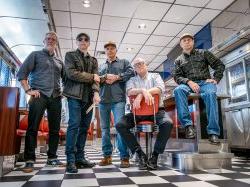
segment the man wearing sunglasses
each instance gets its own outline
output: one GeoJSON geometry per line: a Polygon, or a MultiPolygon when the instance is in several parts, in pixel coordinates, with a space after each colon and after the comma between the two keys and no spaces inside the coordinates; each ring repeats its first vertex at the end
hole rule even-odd
{"type": "Polygon", "coordinates": [[[61,87],[60,80],[63,75],[63,63],[60,59],[55,56],[55,50],[58,43],[58,39],[56,33],[51,31],[51,32],[46,33],[44,41],[44,49],[37,51],[32,52],[25,60],[19,70],[17,76],[26,94],[30,95],[29,106],[28,122],[28,126],[25,138],[25,145],[24,158],[26,162],[22,172],[28,173],[34,170],[35,155],[35,151],[37,139],[37,135],[40,123],[46,109],[49,125],[49,142],[48,144],[49,148],[47,154],[48,156],[47,165],[58,166],[63,166],[63,163],[58,160],[56,152],[58,147],[61,116],[61,87]]]}
{"type": "Polygon", "coordinates": [[[73,173],[77,173],[78,169],[87,168],[92,168],[95,164],[90,162],[85,159],[84,154],[84,149],[87,136],[87,132],[91,121],[92,115],[92,110],[87,112],[88,108],[92,105],[92,103],[98,104],[100,100],[99,93],[99,85],[100,79],[98,75],[98,64],[96,58],[92,57],[88,52],[88,48],[90,45],[90,37],[85,33],[79,33],[76,38],[77,50],[71,51],[66,53],[65,58],[65,66],[66,78],[64,86],[63,95],[67,97],[68,101],[69,115],[69,119],[67,131],[66,142],[66,151],[67,161],[66,172],[73,173]]]}

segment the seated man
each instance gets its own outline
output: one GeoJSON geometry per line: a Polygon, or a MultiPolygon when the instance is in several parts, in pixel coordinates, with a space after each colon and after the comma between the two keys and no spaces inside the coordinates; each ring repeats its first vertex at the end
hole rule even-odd
{"type": "Polygon", "coordinates": [[[183,50],[182,54],[176,59],[175,64],[174,72],[173,73],[174,79],[179,85],[174,91],[175,99],[176,101],[178,118],[182,126],[185,127],[186,134],[186,138],[195,138],[195,131],[193,127],[193,123],[188,108],[188,103],[187,98],[190,93],[199,93],[204,102],[206,106],[207,117],[208,121],[207,131],[209,135],[209,139],[212,144],[219,144],[218,136],[220,135],[219,119],[218,112],[218,107],[216,93],[216,85],[222,78],[225,67],[223,63],[210,52],[206,50],[200,50],[194,49],[194,39],[192,35],[185,33],[180,39],[180,45],[183,50]],[[215,70],[212,78],[211,78],[209,70],[209,66],[215,70]]]}
{"type": "MultiPolygon", "coordinates": [[[[157,136],[152,157],[148,160],[147,156],[142,150],[133,133],[129,130],[135,126],[133,115],[132,113],[127,114],[121,118],[116,127],[117,130],[125,141],[132,153],[137,153],[139,158],[139,170],[152,169],[157,169],[157,163],[158,155],[164,152],[165,147],[173,126],[171,119],[168,116],[163,107],[163,102],[161,97],[159,106],[160,106],[158,113],[156,115],[156,122],[159,127],[159,132],[157,136]]],[[[127,92],[128,96],[136,95],[133,107],[139,110],[141,102],[143,98],[148,105],[152,105],[153,99],[152,95],[156,94],[161,95],[164,93],[164,83],[159,74],[157,73],[149,73],[147,70],[147,66],[144,60],[139,58],[134,61],[133,66],[137,74],[136,76],[131,78],[127,83],[127,92]]],[[[144,120],[151,120],[151,116],[145,117],[141,116],[137,116],[136,122],[144,120]]]]}

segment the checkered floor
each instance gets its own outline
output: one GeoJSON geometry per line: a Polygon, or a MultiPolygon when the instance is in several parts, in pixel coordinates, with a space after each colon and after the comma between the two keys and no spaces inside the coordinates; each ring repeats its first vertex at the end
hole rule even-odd
{"type": "MultiPolygon", "coordinates": [[[[165,166],[161,165],[157,171],[139,171],[135,165],[125,169],[119,168],[119,157],[116,153],[113,157],[113,165],[104,167],[96,166],[92,169],[80,169],[77,174],[71,174],[65,173],[65,168],[53,167],[45,167],[46,159],[46,155],[39,156],[37,159],[34,172],[27,174],[22,172],[20,167],[25,163],[17,163],[17,168],[0,179],[0,187],[17,187],[21,186],[28,187],[57,187],[61,186],[65,187],[84,186],[124,186],[128,187],[141,186],[151,186],[155,187],[162,186],[167,187],[172,186],[189,187],[187,186],[198,187],[213,187],[217,186],[230,187],[250,187],[250,160],[244,160],[244,158],[235,158],[233,161],[233,168],[229,170],[223,169],[218,170],[218,169],[203,171],[199,171],[187,173],[172,169],[165,166]]],[[[87,158],[93,162],[98,163],[102,157],[102,153],[98,150],[94,150],[90,147],[87,147],[86,152],[87,158]]],[[[65,156],[62,149],[59,153],[59,159],[65,162],[65,156]]]]}

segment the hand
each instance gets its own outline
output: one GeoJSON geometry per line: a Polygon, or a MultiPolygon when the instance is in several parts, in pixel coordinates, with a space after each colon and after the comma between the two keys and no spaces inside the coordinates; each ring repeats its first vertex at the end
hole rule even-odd
{"type": "Polygon", "coordinates": [[[142,94],[138,94],[135,99],[133,103],[133,108],[135,109],[139,109],[140,107],[143,96],[142,94]]]}
{"type": "Polygon", "coordinates": [[[105,83],[106,82],[108,84],[112,84],[116,81],[119,80],[119,76],[117,75],[111,74],[107,74],[106,79],[105,83]]]}
{"type": "Polygon", "coordinates": [[[38,90],[31,90],[27,92],[28,95],[33,96],[36,98],[40,98],[40,91],[38,90]]]}
{"type": "Polygon", "coordinates": [[[153,97],[152,96],[147,90],[143,89],[142,92],[143,95],[145,99],[146,104],[148,105],[152,105],[153,103],[153,97]]]}
{"type": "Polygon", "coordinates": [[[217,84],[217,81],[213,79],[206,79],[206,82],[210,83],[217,84]]]}
{"type": "Polygon", "coordinates": [[[187,83],[189,86],[193,91],[193,92],[198,94],[200,90],[200,86],[196,83],[192,81],[188,81],[188,83],[187,83]]]}
{"type": "Polygon", "coordinates": [[[93,100],[94,104],[99,104],[99,103],[101,100],[98,92],[94,92],[94,95],[93,100]]]}
{"type": "Polygon", "coordinates": [[[100,82],[100,77],[96,74],[94,74],[94,81],[98,83],[100,82]]]}

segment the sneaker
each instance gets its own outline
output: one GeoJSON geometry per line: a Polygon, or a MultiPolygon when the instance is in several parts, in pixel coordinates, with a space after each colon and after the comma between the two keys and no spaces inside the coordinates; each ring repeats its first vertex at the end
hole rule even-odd
{"type": "Polygon", "coordinates": [[[47,162],[47,166],[58,167],[63,167],[66,165],[60,161],[61,160],[55,159],[48,159],[47,162]]]}
{"type": "Polygon", "coordinates": [[[99,162],[99,166],[103,166],[110,165],[112,164],[112,160],[111,156],[106,156],[99,162]]]}
{"type": "Polygon", "coordinates": [[[211,134],[213,135],[209,135],[209,140],[211,144],[216,145],[220,144],[219,137],[217,135],[211,134]]]}
{"type": "Polygon", "coordinates": [[[66,172],[71,173],[78,173],[78,170],[75,164],[73,163],[67,163],[66,168],[66,172]]]}
{"type": "Polygon", "coordinates": [[[150,170],[156,170],[157,168],[157,162],[158,158],[156,156],[152,155],[152,156],[148,161],[147,165],[150,170]]]}
{"type": "Polygon", "coordinates": [[[21,170],[25,173],[29,173],[34,171],[34,163],[32,162],[26,162],[24,168],[21,170]]]}
{"type": "Polygon", "coordinates": [[[125,158],[121,159],[120,169],[121,168],[129,168],[130,166],[129,159],[128,158],[125,158]]]}
{"type": "Polygon", "coordinates": [[[185,135],[187,139],[194,139],[196,135],[195,130],[193,126],[194,125],[190,125],[186,127],[185,128],[185,135]]]}
{"type": "Polygon", "coordinates": [[[77,168],[77,169],[90,168],[94,167],[95,165],[95,163],[92,163],[87,160],[84,159],[80,161],[76,161],[75,164],[77,168]]]}

